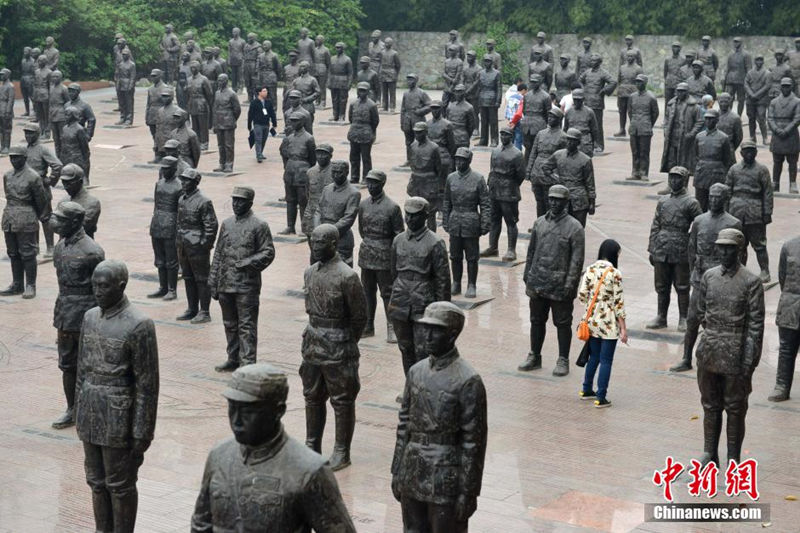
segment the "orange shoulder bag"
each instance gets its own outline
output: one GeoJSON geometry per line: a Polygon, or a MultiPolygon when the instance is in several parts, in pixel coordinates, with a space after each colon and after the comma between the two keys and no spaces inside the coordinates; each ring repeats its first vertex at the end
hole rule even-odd
{"type": "Polygon", "coordinates": [[[612,267],[606,268],[596,286],[594,292],[591,302],[587,309],[586,315],[579,323],[577,330],[577,336],[580,341],[588,341],[590,337],[590,333],[588,325],[588,321],[592,315],[600,289],[606,276],[612,267]]]}

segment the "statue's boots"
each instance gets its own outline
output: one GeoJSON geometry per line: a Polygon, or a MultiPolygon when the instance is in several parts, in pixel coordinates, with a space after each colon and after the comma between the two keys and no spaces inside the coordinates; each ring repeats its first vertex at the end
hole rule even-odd
{"type": "Polygon", "coordinates": [[[687,323],[688,309],[690,297],[690,293],[687,291],[682,291],[677,294],[679,314],[679,320],[677,330],[680,332],[685,332],[687,328],[687,323]]]}
{"type": "Polygon", "coordinates": [[[727,419],[726,432],[727,435],[728,463],[732,460],[739,462],[741,458],[741,450],[743,441],[745,434],[745,413],[740,413],[734,414],[728,413],[727,419]]]}
{"type": "Polygon", "coordinates": [[[31,258],[23,260],[23,266],[26,280],[24,292],[22,298],[27,299],[33,299],[36,295],[36,284],[38,264],[36,258],[31,258]]]}
{"type": "Polygon", "coordinates": [[[195,317],[190,320],[191,324],[199,324],[211,322],[210,311],[209,313],[211,299],[209,286],[205,283],[200,283],[197,287],[199,306],[200,310],[195,317]]]}
{"type": "Polygon", "coordinates": [[[704,466],[710,462],[713,462],[719,466],[719,459],[718,450],[720,437],[722,426],[722,412],[715,412],[705,411],[703,422],[704,438],[704,451],[702,455],[698,460],[704,466]]]}
{"type": "MultiPolygon", "coordinates": [[[[693,340],[690,345],[688,338],[691,334],[691,332],[687,332],[685,336],[683,357],[680,363],[669,368],[670,372],[682,372],[692,370],[692,354],[694,342],[693,340]]],[[[695,331],[694,335],[695,339],[697,335],[695,331]]]]}
{"type": "Polygon", "coordinates": [[[355,407],[353,403],[344,405],[334,406],[335,416],[335,443],[333,452],[329,460],[330,467],[334,472],[350,466],[350,449],[355,427],[355,407]]]}
{"type": "Polygon", "coordinates": [[[176,288],[177,290],[178,269],[166,269],[167,281],[167,289],[166,293],[163,297],[163,300],[167,301],[176,300],[177,296],[176,288]]]}
{"type": "Polygon", "coordinates": [[[781,402],[789,399],[795,365],[795,356],[785,355],[779,353],[779,357],[778,361],[775,387],[772,393],[768,398],[769,401],[776,402],[781,402]]]}
{"type": "Polygon", "coordinates": [[[490,231],[489,236],[489,245],[487,248],[480,252],[480,257],[494,257],[499,255],[498,247],[501,228],[499,225],[493,225],[490,231]]]}
{"type": "Polygon", "coordinates": [[[326,422],[327,409],[325,403],[318,405],[311,405],[307,404],[305,408],[306,414],[306,446],[318,453],[321,453],[321,449],[322,439],[326,422]]]}
{"type": "Polygon", "coordinates": [[[518,230],[515,224],[515,226],[507,228],[508,238],[508,249],[502,260],[506,262],[511,262],[516,261],[517,257],[516,252],[516,245],[518,237],[518,230]]]}
{"type": "Polygon", "coordinates": [[[452,279],[451,290],[451,295],[461,295],[461,283],[463,275],[463,264],[461,258],[451,260],[452,279]]]}
{"type": "Polygon", "coordinates": [[[198,304],[197,287],[195,284],[193,279],[184,279],[185,285],[185,289],[187,300],[187,310],[175,319],[181,321],[190,320],[196,317],[198,313],[198,304]]]}
{"type": "Polygon", "coordinates": [[[113,533],[134,533],[138,506],[138,492],[136,486],[132,485],[131,487],[115,491],[111,491],[111,502],[113,513],[114,526],[113,533]]]}
{"type": "Polygon", "coordinates": [[[468,277],[466,293],[463,295],[467,298],[476,298],[476,284],[478,272],[478,261],[467,261],[467,277],[468,277]]]}
{"type": "Polygon", "coordinates": [[[62,372],[62,384],[67,402],[67,409],[64,414],[63,414],[51,424],[52,428],[57,429],[63,429],[74,425],[74,403],[76,380],[76,372],[70,371],[62,372]]]}
{"type": "Polygon", "coordinates": [[[569,374],[569,352],[572,334],[570,327],[558,327],[557,331],[559,351],[559,356],[555,368],[552,373],[555,376],[565,376],[569,374]]]}
{"type": "Polygon", "coordinates": [[[159,288],[154,293],[147,294],[147,298],[160,298],[165,296],[168,292],[167,285],[167,269],[162,267],[158,268],[159,288]]]}
{"type": "Polygon", "coordinates": [[[667,316],[670,300],[669,292],[665,294],[658,294],[658,307],[657,316],[651,321],[644,326],[648,329],[662,329],[667,327],[667,316]]]}
{"type": "Polygon", "coordinates": [[[22,294],[24,290],[24,268],[22,260],[18,258],[11,258],[12,282],[6,289],[0,290],[0,296],[10,296],[22,294]]]}
{"type": "Polygon", "coordinates": [[[115,533],[114,526],[113,513],[110,494],[106,488],[92,489],[92,502],[95,521],[96,533],[115,533]]]}

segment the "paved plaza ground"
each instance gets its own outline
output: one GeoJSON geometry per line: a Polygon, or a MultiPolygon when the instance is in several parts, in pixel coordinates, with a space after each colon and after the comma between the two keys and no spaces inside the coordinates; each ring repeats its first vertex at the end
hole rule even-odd
{"type": "MultiPolygon", "coordinates": [[[[458,343],[461,353],[481,374],[488,390],[489,436],[482,492],[470,526],[474,532],[641,532],[800,530],[800,502],[785,499],[800,492],[800,392],[789,402],[774,405],[766,400],[774,383],[778,344],[775,316],[779,287],[766,291],[766,328],[763,357],[754,375],[743,458],[757,458],[760,502],[772,505],[769,524],[645,524],[643,504],[662,502],[662,492],[650,480],[670,454],[685,464],[702,451],[702,411],[694,372],[671,374],[666,369],[680,359],[682,336],[676,332],[677,306],[674,295],[667,330],[646,333],[643,324],[655,314],[656,297],[646,250],[656,191],[664,185],[632,186],[618,183],[631,173],[628,142],[606,140],[606,154],[594,159],[598,209],[586,227],[587,266],[604,238],[619,240],[631,345],[618,347],[608,395],[614,407],[600,411],[577,397],[584,372],[573,365],[565,379],[550,375],[556,359],[555,331],[549,326],[542,370],[525,374],[515,370],[529,349],[529,318],[521,265],[481,264],[478,282],[478,299],[492,299],[467,313],[467,325],[458,343]]],[[[212,369],[225,359],[225,340],[218,303],[212,301],[212,323],[197,326],[174,320],[186,308],[182,284],[175,303],[145,298],[157,285],[148,231],[157,168],[144,165],[152,157],[150,133],[144,123],[145,90],[138,89],[133,129],[108,129],[117,119],[110,89],[84,93],[99,118],[92,146],[92,191],[103,203],[97,238],[109,258],[125,260],[131,273],[128,297],[157,323],[161,389],[155,438],[139,473],[138,532],[168,533],[187,532],[207,453],[216,441],[231,436],[222,390],[228,377],[212,369]]],[[[83,451],[74,429],[55,431],[49,425],[65,409],[51,316],[58,289],[52,262],[40,265],[37,298],[0,297],[0,533],[88,532],[93,530],[90,491],[84,480],[83,451]]],[[[361,391],[357,403],[357,421],[351,466],[335,475],[360,533],[402,531],[400,508],[390,491],[390,468],[397,418],[395,398],[402,388],[403,377],[398,346],[385,343],[384,312],[379,309],[375,336],[361,341],[361,391]]],[[[279,366],[289,374],[290,390],[285,425],[290,435],[304,440],[305,422],[299,370],[301,333],[306,323],[301,288],[309,251],[305,243],[276,242],[276,261],[263,273],[257,359],[279,366]]],[[[203,154],[199,169],[204,175],[200,188],[213,200],[220,221],[232,214],[230,192],[235,185],[250,185],[256,190],[255,213],[268,221],[274,235],[285,226],[285,209],[273,205],[283,193],[279,139],[269,139],[263,165],[248,150],[244,115],[237,131],[235,175],[208,175],[217,164],[217,152],[203,154]]],[[[388,171],[387,193],[400,204],[404,201],[409,173],[393,170],[405,157],[398,115],[381,115],[373,167],[388,171]]],[[[773,278],[777,278],[778,255],[782,242],[796,235],[800,198],[778,197],[768,235],[773,278]]],[[[348,159],[347,127],[319,124],[331,118],[329,109],[317,111],[315,139],[334,145],[334,159],[348,159]]],[[[527,181],[523,187],[520,228],[530,228],[536,215],[533,197],[527,181]]],[[[657,180],[664,135],[658,129],[653,141],[651,177],[657,180]]],[[[607,136],[619,128],[613,98],[604,116],[607,136]]],[[[473,167],[488,177],[489,153],[476,151],[473,167]]],[[[333,445],[333,419],[330,415],[322,451],[329,455],[333,445]]],[[[678,502],[697,502],[680,482],[673,487],[678,502]]],[[[0,263],[0,287],[10,283],[10,267],[5,256],[0,263]]],[[[758,159],[772,168],[770,153],[761,146],[758,159]]],[[[524,260],[528,241],[521,239],[516,253],[524,260]]],[[[13,132],[14,143],[23,139],[19,118],[13,132]]],[[[723,474],[719,478],[724,493],[711,501],[725,504],[723,474]]],[[[12,168],[6,157],[0,161],[2,172],[12,168]]],[[[54,190],[54,204],[66,193],[54,190]]],[[[749,269],[758,270],[751,251],[749,269]]],[[[724,431],[720,455],[725,456],[724,431]]],[[[572,362],[579,348],[573,343],[572,362]]]]}

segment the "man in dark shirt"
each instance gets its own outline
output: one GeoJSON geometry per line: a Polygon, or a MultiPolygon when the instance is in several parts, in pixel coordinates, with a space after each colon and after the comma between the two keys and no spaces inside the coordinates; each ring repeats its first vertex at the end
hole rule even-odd
{"type": "Polygon", "coordinates": [[[268,132],[274,136],[277,125],[277,119],[273,104],[269,96],[268,87],[262,86],[259,90],[257,96],[250,104],[248,114],[248,121],[247,126],[252,136],[251,138],[252,144],[255,147],[257,160],[259,164],[265,159],[263,155],[263,148],[266,142],[268,136],[268,132]],[[273,124],[270,129],[270,122],[273,124]]]}

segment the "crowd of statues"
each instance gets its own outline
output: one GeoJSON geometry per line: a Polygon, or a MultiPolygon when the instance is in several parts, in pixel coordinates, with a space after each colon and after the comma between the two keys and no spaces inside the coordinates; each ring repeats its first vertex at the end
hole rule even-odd
{"type": "MultiPolygon", "coordinates": [[[[549,314],[556,328],[558,349],[553,376],[569,374],[574,302],[585,259],[585,226],[598,205],[592,157],[604,150],[603,113],[605,97],[617,91],[621,136],[630,136],[633,180],[648,180],[650,144],[661,113],[642,71],[642,54],[628,35],[614,77],[585,38],[573,72],[568,54],[559,55],[560,69],[553,69],[554,52],[541,31],[530,51],[529,84],[518,84],[521,106],[507,126],[498,127],[498,111],[503,99],[502,58],[490,39],[480,67],[453,30],[444,48],[442,100],[433,100],[408,72],[399,115],[410,175],[403,207],[385,193],[386,172],[372,167],[371,151],[380,123],[379,108],[393,112],[400,61],[392,40],[375,31],[356,72],[340,41],[330,50],[305,28],[283,67],[268,42],[234,28],[225,60],[217,47],[201,48],[191,32],[182,41],[167,24],[162,42],[163,66],[150,72],[145,116],[158,169],[150,234],[159,287],[147,297],[177,301],[178,270],[182,272],[187,308],[176,320],[211,323],[211,300],[219,303],[227,343],[226,358],[215,370],[232,373],[225,395],[233,438],[217,445],[208,455],[191,531],[248,529],[355,531],[332,472],[350,466],[359,389],[359,339],[374,336],[379,294],[387,323],[387,343],[398,344],[404,376],[390,489],[401,504],[406,531],[465,531],[480,493],[487,434],[487,394],[479,375],[459,355],[456,343],[466,316],[450,299],[477,297],[480,257],[498,257],[503,223],[509,240],[502,261],[515,263],[522,182],[531,181],[537,210],[522,275],[530,301],[530,350],[518,371],[540,370],[549,314]],[[285,134],[280,144],[287,223],[281,234],[305,234],[310,258],[303,279],[307,324],[302,336],[300,373],[305,404],[305,447],[282,430],[288,387],[286,373],[257,360],[259,303],[263,273],[277,257],[270,226],[253,213],[254,189],[237,185],[230,196],[233,215],[219,223],[213,201],[202,192],[198,164],[212,128],[219,144],[219,172],[232,172],[240,92],[277,103],[277,85],[284,81],[285,134]],[[326,89],[331,91],[332,121],[348,121],[349,161],[334,158],[334,147],[314,140],[315,111],[326,104],[326,89]],[[491,148],[489,179],[472,168],[471,140],[491,148]],[[329,401],[334,411],[334,446],[328,461],[320,457],[329,401]],[[355,226],[361,238],[355,273],[355,226]],[[449,242],[437,234],[438,214],[449,242]],[[355,82],[357,97],[348,103],[348,91],[355,82]],[[568,109],[552,103],[570,96],[568,109]],[[488,247],[480,251],[480,237],[488,234],[488,247]],[[516,127],[524,150],[515,146],[516,127]],[[368,189],[363,200],[356,183],[368,189]]],[[[678,300],[678,330],[685,333],[683,358],[671,371],[689,371],[701,327],[696,356],[704,416],[703,463],[717,462],[723,411],[727,414],[728,459],[740,460],[752,376],[761,356],[764,328],[764,284],[771,280],[766,241],[783,160],[787,160],[793,194],[800,141],[800,99],[795,95],[800,45],[767,72],[759,55],[753,66],[738,37],[727,63],[723,93],[716,95],[717,54],[704,36],[700,50],[681,57],[678,42],[664,64],[667,89],[662,167],[668,186],[656,205],[648,246],[657,297],[657,315],[646,327],[665,328],[673,286],[678,300]],[[769,128],[774,172],[757,162],[756,125],[765,139],[769,128]],[[732,101],[747,106],[751,134],[746,140],[732,101]],[[754,249],[761,274],[745,269],[749,245],[754,249]],[[693,175],[694,196],[686,190],[693,175]]],[[[126,299],[127,266],[106,256],[96,238],[101,203],[87,191],[95,117],[77,82],[64,87],[53,40],[48,37],[44,51],[25,49],[22,68],[26,146],[9,144],[14,101],[7,68],[0,71],[0,132],[13,169],[4,174],[6,205],[1,219],[13,281],[0,295],[35,298],[40,224],[54,263],[59,290],[53,313],[66,409],[52,427],[78,426],[98,531],[133,531],[137,506],[136,475],[154,435],[159,385],[157,343],[153,322],[126,299]],[[68,196],[53,209],[51,188],[61,179],[68,196]],[[41,143],[52,134],[54,151],[41,143]]],[[[799,342],[800,237],[783,244],[778,272],[782,293],[777,312],[780,346],[776,385],[769,401],[788,401],[799,342]]],[[[114,51],[119,127],[132,125],[137,68],[123,35],[117,35],[114,51]]]]}

